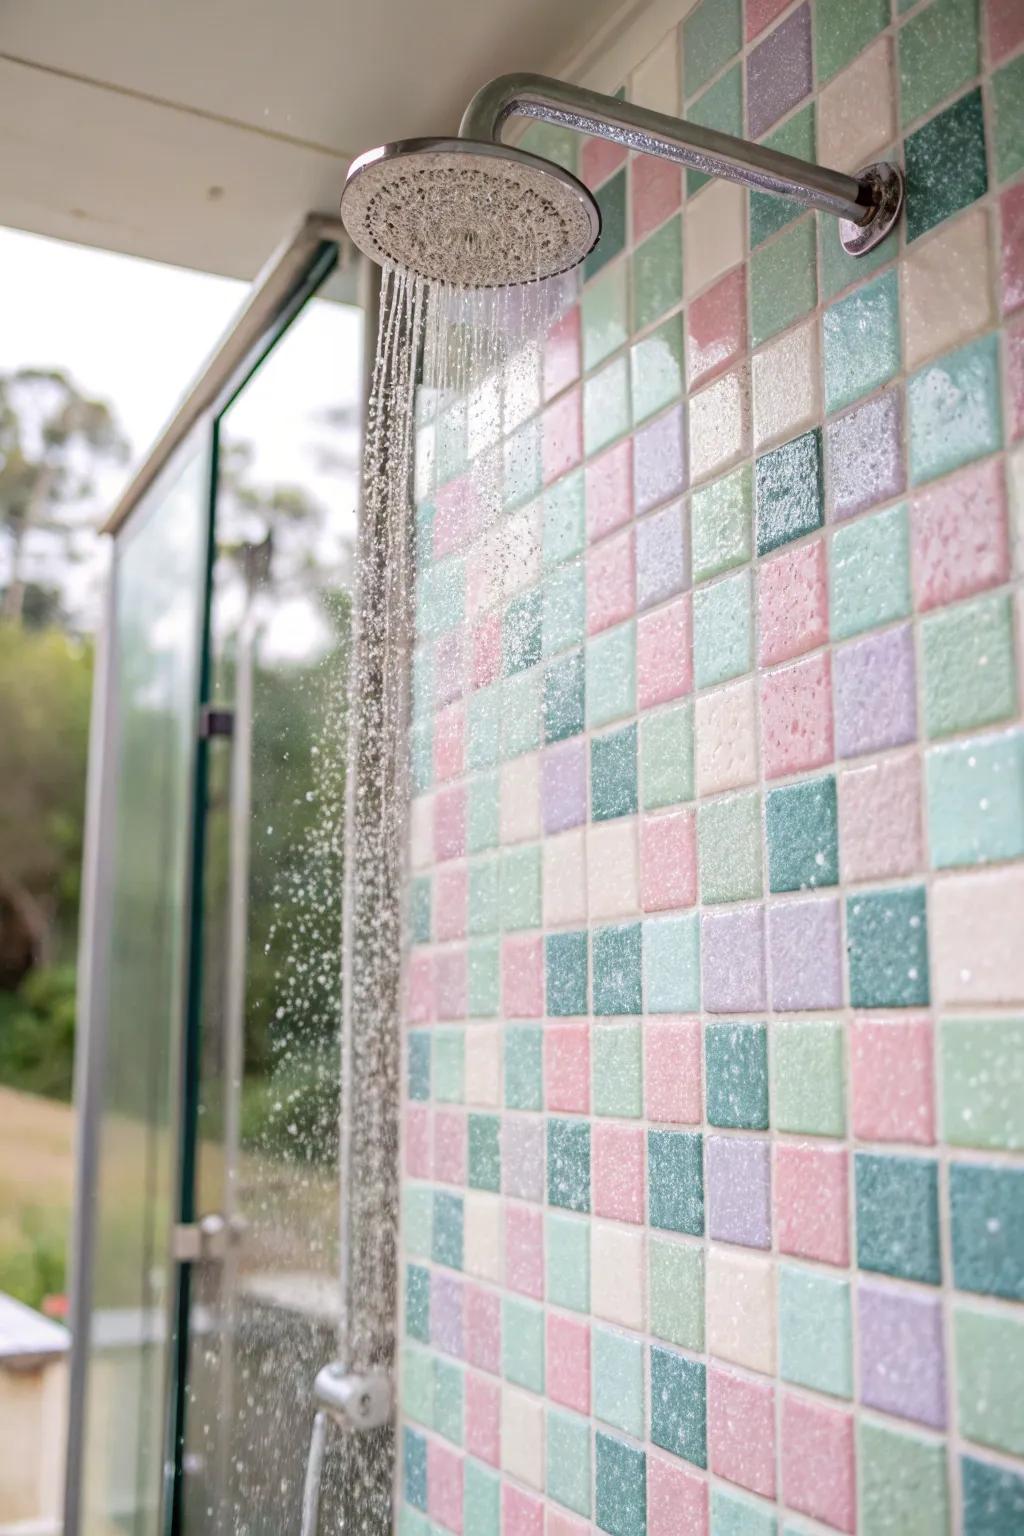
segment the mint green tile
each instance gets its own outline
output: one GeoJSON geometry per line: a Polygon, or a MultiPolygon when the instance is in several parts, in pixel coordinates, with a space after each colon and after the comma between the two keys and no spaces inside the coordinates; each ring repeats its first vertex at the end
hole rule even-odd
{"type": "Polygon", "coordinates": [[[838,884],[838,816],[835,778],[830,775],[784,786],[768,792],[765,805],[765,824],[770,890],[774,892],[795,891],[838,884]]]}
{"type": "Polygon", "coordinates": [[[407,1089],[409,1098],[420,1102],[428,1100],[431,1095],[431,1031],[419,1028],[410,1032],[408,1039],[407,1076],[407,1089]]]}
{"type": "Polygon", "coordinates": [[[972,600],[928,616],[921,624],[926,729],[930,737],[941,737],[960,730],[996,723],[1015,714],[1017,705],[1017,685],[1013,638],[1013,621],[1010,597],[1005,594],[972,600]]]}
{"type": "Polygon", "coordinates": [[[858,1501],[862,1536],[947,1536],[950,1526],[945,1443],[900,1431],[883,1422],[862,1417],[857,1426],[858,1501]]]}
{"type": "Polygon", "coordinates": [[[584,261],[584,275],[585,283],[593,278],[625,249],[627,233],[627,191],[626,168],[625,165],[593,192],[599,206],[601,221],[601,236],[597,245],[584,261]]]}
{"type": "Polygon", "coordinates": [[[945,98],[964,85],[978,73],[980,56],[978,18],[978,0],[935,0],[915,14],[900,31],[898,44],[901,112],[904,125],[932,110],[945,98]]]}
{"type": "Polygon", "coordinates": [[[692,703],[688,702],[663,711],[647,714],[641,718],[639,743],[641,800],[645,811],[692,800],[694,793],[693,750],[694,743],[692,703]]]}
{"type": "Polygon", "coordinates": [[[889,0],[839,0],[818,0],[816,15],[816,63],[819,83],[824,83],[854,59],[890,21],[889,0]]]}
{"type": "MultiPolygon", "coordinates": [[[[741,67],[738,63],[687,106],[686,117],[688,122],[741,138],[744,132],[741,67]]],[[[687,194],[691,197],[711,178],[701,172],[687,169],[687,194]]]]}
{"type": "Polygon", "coordinates": [[[756,347],[812,311],[817,303],[815,228],[814,219],[804,218],[771,242],[752,252],[750,260],[750,316],[752,345],[756,347]]]}
{"type": "Polygon", "coordinates": [[[718,1485],[711,1488],[710,1510],[711,1516],[711,1536],[777,1536],[777,1522],[770,1506],[728,1493],[718,1485]]]}
{"type": "Polygon", "coordinates": [[[517,596],[507,605],[502,620],[502,669],[505,676],[510,676],[534,666],[541,658],[541,589],[537,587],[517,596]]]}
{"type": "Polygon", "coordinates": [[[465,1462],[463,1496],[463,1530],[473,1536],[500,1536],[500,1479],[496,1474],[489,1471],[471,1457],[467,1457],[465,1462]]]}
{"type": "Polygon", "coordinates": [[[430,1342],[430,1273],[425,1267],[409,1264],[406,1268],[405,1299],[405,1330],[407,1335],[424,1343],[430,1342]]]}
{"type": "Polygon", "coordinates": [[[460,1103],[464,1100],[465,1053],[464,1046],[465,1031],[461,1028],[437,1028],[433,1036],[433,1090],[435,1099],[441,1102],[460,1103]]]}
{"type": "Polygon", "coordinates": [[[544,1392],[544,1310],[539,1306],[507,1296],[502,1297],[502,1372],[506,1380],[538,1393],[544,1392]]]}
{"type": "Polygon", "coordinates": [[[650,1330],[657,1337],[684,1348],[700,1352],[704,1347],[704,1253],[701,1247],[650,1235],[648,1251],[650,1330]]]}
{"type": "Polygon", "coordinates": [[[508,932],[541,926],[541,850],[539,845],[504,850],[501,859],[501,907],[502,927],[508,932]]]}
{"type": "Polygon", "coordinates": [[[680,303],[682,296],[682,219],[677,213],[636,248],[632,260],[633,313],[635,330],[642,331],[680,303]]]}
{"type": "Polygon", "coordinates": [[[906,504],[899,505],[837,528],[833,537],[830,553],[830,610],[832,639],[843,639],[884,625],[910,613],[909,530],[906,504]]]}
{"type": "Polygon", "coordinates": [[[929,835],[932,867],[945,868],[1024,857],[1024,733],[1018,731],[974,738],[928,751],[926,759],[926,777],[929,835]]]}
{"type": "Polygon", "coordinates": [[[988,177],[984,116],[981,91],[975,88],[906,137],[904,151],[907,189],[906,220],[907,239],[912,242],[937,224],[984,195],[988,188],[988,177]]]}
{"type": "Polygon", "coordinates": [[[626,343],[630,335],[628,286],[628,263],[624,260],[608,268],[601,276],[584,287],[581,303],[581,320],[584,369],[591,371],[626,343]]]}
{"type": "Polygon", "coordinates": [[[697,1011],[700,1005],[699,952],[699,932],[696,912],[671,917],[645,920],[643,924],[643,974],[646,1011],[652,1013],[680,1013],[697,1011]]]}
{"type": "Polygon", "coordinates": [[[484,773],[472,779],[468,787],[467,828],[467,847],[470,854],[497,847],[499,841],[500,793],[498,776],[493,773],[484,773]]]}
{"type": "Polygon", "coordinates": [[[408,919],[410,939],[413,944],[429,943],[431,935],[431,883],[428,876],[421,876],[413,879],[410,884],[408,919]]]}
{"type": "Polygon", "coordinates": [[[644,1373],[643,1346],[640,1341],[609,1329],[594,1326],[591,1337],[593,1394],[593,1413],[596,1418],[639,1439],[644,1434],[644,1373]]]}
{"type": "Polygon", "coordinates": [[[764,1024],[746,1022],[708,1023],[704,1031],[706,1095],[706,1111],[708,1122],[717,1127],[748,1130],[767,1129],[769,1122],[769,1092],[767,1030],[764,1024]]]}
{"type": "Polygon", "coordinates": [[[500,862],[496,859],[479,859],[471,862],[469,866],[468,907],[468,927],[470,935],[477,936],[495,933],[499,929],[500,899],[500,862]]]}
{"type": "Polygon", "coordinates": [[[600,1116],[639,1118],[643,1111],[642,1080],[642,1047],[640,1026],[602,1023],[591,1028],[593,1088],[593,1114],[600,1116]]]}
{"type": "Polygon", "coordinates": [[[546,160],[552,161],[573,174],[577,174],[579,167],[579,149],[582,141],[579,135],[570,129],[561,127],[555,124],[533,121],[527,125],[519,141],[519,147],[546,160]]]}
{"type": "Polygon", "coordinates": [[[581,1313],[588,1313],[590,1309],[590,1260],[589,1256],[590,1224],[588,1219],[551,1213],[545,1215],[546,1295],[550,1304],[581,1313]]]}
{"type": "Polygon", "coordinates": [[[586,545],[584,479],[582,470],[574,470],[545,491],[543,499],[542,542],[543,565],[547,569],[581,554],[586,545]]]}
{"type": "Polygon", "coordinates": [[[754,899],[762,895],[761,807],[759,793],[752,791],[717,800],[704,802],[699,806],[697,825],[701,901],[706,904],[754,899]]]}
{"type": "Polygon", "coordinates": [[[839,221],[827,214],[818,214],[819,263],[821,298],[826,303],[843,290],[855,283],[862,283],[898,255],[899,243],[898,228],[871,252],[859,257],[849,255],[842,247],[839,237],[839,221]]]}
{"type": "Polygon", "coordinates": [[[997,179],[1002,182],[1024,168],[1024,53],[995,73],[992,80],[992,94],[995,114],[994,143],[997,179]]]}
{"type": "Polygon", "coordinates": [[[422,794],[433,785],[433,721],[432,716],[413,722],[410,731],[410,750],[411,780],[413,795],[422,794]]]}
{"type": "Polygon", "coordinates": [[[750,465],[746,464],[728,475],[693,493],[691,501],[693,580],[698,582],[749,561],[752,555],[753,480],[750,465]]]}
{"type": "MultiPolygon", "coordinates": [[[[816,160],[815,107],[811,102],[760,141],[766,147],[812,162],[816,160]]],[[[792,200],[766,193],[750,192],[750,244],[752,249],[801,215],[803,209],[792,200]]],[[[831,219],[834,228],[837,221],[831,219]]]]}
{"type": "Polygon", "coordinates": [[[782,1264],[778,1272],[779,1371],[783,1380],[838,1397],[849,1398],[853,1393],[851,1308],[849,1282],[813,1270],[782,1264]]]}
{"type": "Polygon", "coordinates": [[[586,453],[589,457],[628,432],[631,426],[630,385],[628,358],[624,354],[586,380],[584,386],[584,444],[586,453]]]}
{"type": "Polygon", "coordinates": [[[939,1052],[941,1064],[941,1115],[943,1139],[960,1146],[1017,1151],[1024,1149],[1024,1017],[989,1019],[943,1018],[939,1028],[939,1052]]]}
{"type": "Polygon", "coordinates": [[[635,708],[636,665],[635,660],[635,623],[631,621],[591,638],[586,645],[586,710],[588,727],[599,727],[633,713],[635,708]]]}
{"type": "Polygon", "coordinates": [[[908,419],[910,439],[910,468],[912,484],[918,485],[1002,447],[1002,410],[997,337],[989,335],[945,356],[912,376],[908,383],[908,419]]]}
{"type": "Polygon", "coordinates": [[[785,1021],[773,1022],[771,1048],[772,1078],[771,1124],[775,1128],[786,1132],[842,1138],[845,1134],[845,1083],[843,1026],[838,1022],[825,1020],[785,1021]]]}
{"type": "Polygon", "coordinates": [[[404,1504],[399,1513],[398,1536],[433,1536],[433,1529],[426,1516],[408,1504],[404,1504]]]}
{"type": "Polygon", "coordinates": [[[605,820],[636,814],[638,803],[637,763],[637,726],[632,725],[598,736],[592,736],[590,742],[590,773],[591,819],[605,820]]]}
{"type": "MultiPolygon", "coordinates": [[[[550,1407],[547,1412],[546,1437],[546,1491],[549,1498],[583,1516],[589,1516],[591,1509],[591,1439],[589,1421],[550,1407]]],[[[469,1528],[472,1536],[476,1536],[475,1529],[469,1528]]]]}
{"type": "Polygon", "coordinates": [[[542,1060],[542,1032],[539,1026],[507,1026],[504,1033],[504,1084],[506,1108],[527,1111],[540,1111],[543,1107],[542,1060]]]}
{"type": "Polygon", "coordinates": [[[691,98],[742,47],[742,17],[740,0],[702,0],[683,23],[683,77],[685,98],[691,98]]]}
{"type": "Polygon", "coordinates": [[[432,1191],[428,1189],[405,1187],[402,1198],[402,1231],[405,1251],[415,1257],[429,1258],[432,1245],[432,1226],[433,1214],[432,1191]]]}
{"type": "Polygon", "coordinates": [[[545,579],[542,586],[542,654],[549,657],[570,647],[581,644],[585,637],[585,572],[582,562],[574,561],[555,568],[545,579]]]}
{"type": "Polygon", "coordinates": [[[681,314],[675,314],[642,340],[634,344],[631,353],[632,396],[634,421],[639,424],[678,398],[683,389],[683,335],[681,314]]]}
{"type": "Polygon", "coordinates": [[[432,645],[429,642],[416,646],[413,659],[413,717],[418,718],[433,711],[435,698],[434,654],[432,645]]]}
{"type": "Polygon", "coordinates": [[[406,1416],[427,1427],[434,1427],[434,1363],[432,1355],[426,1351],[406,1345],[401,1352],[401,1409],[406,1416]]]}
{"type": "Polygon", "coordinates": [[[504,506],[508,511],[524,505],[539,494],[542,486],[542,454],[539,419],[534,419],[526,423],[504,441],[504,506]]]}
{"type": "Polygon", "coordinates": [[[544,740],[548,744],[566,739],[583,731],[586,721],[585,701],[586,677],[584,651],[576,650],[560,657],[546,667],[544,675],[544,740]]]}
{"type": "Polygon", "coordinates": [[[435,1390],[434,1413],[434,1426],[438,1433],[454,1444],[461,1445],[463,1437],[463,1418],[464,1372],[462,1366],[435,1357],[434,1364],[435,1390]]]}
{"type": "Polygon", "coordinates": [[[751,575],[748,570],[714,583],[696,588],[693,595],[693,660],[696,685],[701,688],[717,684],[750,671],[753,666],[753,624],[751,575]]]}
{"type": "Polygon", "coordinates": [[[1018,1388],[1024,1377],[1024,1323],[1016,1313],[992,1313],[961,1307],[954,1310],[954,1331],[958,1428],[965,1438],[1017,1456],[1024,1455],[1024,1396],[1018,1388]]]}
{"type": "Polygon", "coordinates": [[[468,1010],[470,1018],[482,1018],[493,1017],[498,1013],[500,997],[500,952],[498,940],[489,938],[472,942],[468,948],[468,1010]]]}
{"type": "Polygon", "coordinates": [[[894,268],[834,303],[825,312],[823,319],[823,365],[825,385],[826,409],[830,413],[839,410],[881,386],[899,372],[901,355],[898,280],[894,268]]]}
{"type": "Polygon", "coordinates": [[[542,679],[538,668],[506,679],[501,686],[501,748],[503,758],[512,758],[537,749],[541,742],[541,701],[542,679]]]}
{"type": "Polygon", "coordinates": [[[496,1193],[500,1191],[501,1156],[500,1145],[501,1120],[497,1115],[470,1114],[468,1118],[468,1183],[471,1188],[486,1190],[496,1193]]]}
{"type": "Polygon", "coordinates": [[[414,541],[415,557],[417,570],[422,570],[433,561],[433,527],[436,515],[435,505],[428,501],[420,504],[416,510],[414,541]]]}
{"type": "Polygon", "coordinates": [[[466,709],[466,763],[470,771],[495,766],[500,759],[501,743],[502,685],[497,683],[473,692],[468,699],[466,709]]]}
{"type": "Polygon", "coordinates": [[[467,463],[467,422],[466,405],[464,401],[456,401],[450,409],[438,416],[436,424],[436,463],[438,484],[442,484],[462,472],[467,463]]]}

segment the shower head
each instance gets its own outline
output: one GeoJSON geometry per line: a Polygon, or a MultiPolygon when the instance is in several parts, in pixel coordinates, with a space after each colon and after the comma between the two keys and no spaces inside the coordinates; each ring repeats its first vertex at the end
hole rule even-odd
{"type": "Polygon", "coordinates": [[[525,283],[561,273],[579,264],[596,244],[600,231],[600,214],[593,196],[574,176],[548,160],[501,143],[460,138],[419,138],[388,144],[359,156],[350,168],[341,200],[342,218],[355,245],[377,263],[399,265],[425,278],[474,289],[525,283]]]}

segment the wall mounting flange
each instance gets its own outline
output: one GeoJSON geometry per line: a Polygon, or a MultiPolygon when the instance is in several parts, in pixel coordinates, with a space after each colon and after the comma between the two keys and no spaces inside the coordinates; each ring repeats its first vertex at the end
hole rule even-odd
{"type": "Polygon", "coordinates": [[[840,243],[847,254],[855,257],[862,256],[876,247],[885,239],[898,222],[902,210],[905,193],[905,181],[902,169],[893,162],[876,162],[857,172],[857,179],[871,184],[876,190],[875,204],[870,218],[864,223],[859,224],[847,219],[839,219],[840,243]]]}

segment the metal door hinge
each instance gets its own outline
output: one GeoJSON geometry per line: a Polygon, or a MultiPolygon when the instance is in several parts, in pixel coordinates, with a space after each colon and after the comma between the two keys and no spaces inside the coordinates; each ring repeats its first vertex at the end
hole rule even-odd
{"type": "Polygon", "coordinates": [[[233,736],[234,724],[234,712],[228,709],[216,708],[208,704],[201,707],[199,718],[199,739],[208,740],[216,737],[229,738],[233,736]]]}

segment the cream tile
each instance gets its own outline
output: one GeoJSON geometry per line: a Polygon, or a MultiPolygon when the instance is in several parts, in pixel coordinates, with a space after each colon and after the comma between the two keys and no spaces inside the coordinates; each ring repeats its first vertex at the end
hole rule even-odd
{"type": "Polygon", "coordinates": [[[1021,941],[1024,909],[1024,866],[995,871],[957,875],[936,881],[932,891],[929,941],[936,1003],[981,1005],[1024,1002],[1024,945],[1021,941]]]}
{"type": "Polygon", "coordinates": [[[502,843],[506,844],[539,838],[541,834],[540,763],[539,754],[528,754],[504,764],[501,769],[500,792],[500,834],[502,843]]]}
{"type": "Polygon", "coordinates": [[[1024,442],[1015,448],[1007,457],[1007,477],[1011,526],[1011,547],[1013,554],[1013,569],[1019,573],[1024,573],[1024,442]]]}
{"type": "Polygon", "coordinates": [[[493,551],[496,564],[498,595],[503,599],[508,599],[518,591],[535,583],[541,575],[541,530],[540,503],[534,504],[502,520],[495,531],[493,551]]]}
{"type": "Polygon", "coordinates": [[[410,815],[410,860],[413,870],[422,870],[430,866],[433,861],[433,796],[428,794],[414,798],[411,802],[410,815]]]}
{"type": "Polygon", "coordinates": [[[501,1281],[502,1232],[501,1203],[500,1196],[467,1190],[464,1196],[464,1269],[467,1274],[497,1283],[501,1281]]]}
{"type": "Polygon", "coordinates": [[[698,697],[695,703],[695,747],[697,792],[700,796],[755,783],[757,776],[757,708],[754,679],[745,679],[723,689],[698,697]]]}
{"type": "Polygon", "coordinates": [[[680,54],[677,32],[673,29],[634,71],[631,79],[630,100],[648,109],[671,115],[678,115],[680,110],[680,54]]]}
{"type": "Polygon", "coordinates": [[[546,838],[543,843],[543,908],[546,922],[554,926],[577,922],[585,922],[587,917],[587,901],[585,829],[579,827],[560,835],[546,838]]]}
{"type": "Polygon", "coordinates": [[[636,913],[639,907],[638,856],[637,825],[635,819],[629,818],[603,824],[593,824],[588,828],[587,859],[588,913],[591,919],[603,919],[636,913]]]}
{"type": "Polygon", "coordinates": [[[544,1485],[544,1409],[542,1399],[505,1384],[502,1389],[502,1419],[501,1426],[502,1466],[505,1471],[535,1489],[542,1490],[544,1485]]]}
{"type": "Polygon", "coordinates": [[[745,364],[725,375],[700,392],[691,396],[689,403],[690,475],[692,484],[722,472],[746,453],[749,445],[750,383],[749,364],[745,364]]]}
{"type": "Polygon", "coordinates": [[[746,253],[745,211],[747,191],[737,184],[722,180],[711,180],[698,195],[687,203],[684,224],[684,274],[687,298],[694,297],[718,277],[743,260],[746,253]]]}
{"type": "Polygon", "coordinates": [[[642,1232],[594,1221],[591,1234],[591,1303],[594,1316],[638,1331],[644,1324],[644,1250],[642,1232]]]}
{"type": "Polygon", "coordinates": [[[937,354],[960,345],[996,320],[988,218],[986,210],[976,207],[940,229],[936,235],[911,245],[901,265],[902,309],[906,368],[910,371],[937,354]]]}
{"type": "Polygon", "coordinates": [[[771,442],[788,440],[817,422],[821,415],[821,376],[818,320],[813,317],[808,323],[786,334],[757,353],[752,361],[754,447],[757,452],[771,442]]]}
{"type": "Polygon", "coordinates": [[[818,98],[817,141],[819,162],[831,168],[851,172],[858,171],[877,158],[897,137],[897,126],[891,39],[883,37],[823,89],[818,98]]]}
{"type": "Polygon", "coordinates": [[[773,1261],[767,1258],[736,1253],[713,1246],[708,1250],[706,1287],[708,1342],[709,1351],[719,1358],[768,1374],[775,1373],[775,1285],[773,1261]]]}
{"type": "Polygon", "coordinates": [[[470,1107],[499,1108],[501,1101],[501,1027],[496,1025],[476,1023],[466,1029],[464,1050],[465,1100],[470,1107]]]}

